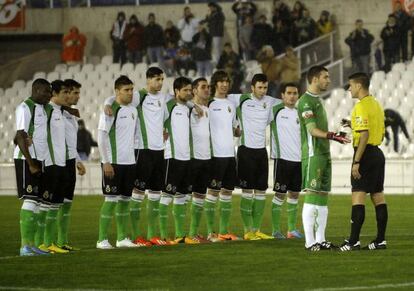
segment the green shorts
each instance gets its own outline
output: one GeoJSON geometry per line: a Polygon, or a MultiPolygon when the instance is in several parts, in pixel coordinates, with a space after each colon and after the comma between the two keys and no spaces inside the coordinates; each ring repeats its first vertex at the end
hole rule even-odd
{"type": "Polygon", "coordinates": [[[309,158],[302,159],[302,191],[310,190],[316,192],[331,192],[331,180],[332,172],[331,159],[330,155],[320,155],[318,156],[313,156],[309,158]]]}

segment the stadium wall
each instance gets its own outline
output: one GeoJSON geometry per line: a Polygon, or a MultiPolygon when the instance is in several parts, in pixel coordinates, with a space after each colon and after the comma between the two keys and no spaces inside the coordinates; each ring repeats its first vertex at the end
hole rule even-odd
{"type": "MultiPolygon", "coordinates": [[[[29,34],[44,33],[66,33],[72,25],[76,25],[88,37],[88,44],[86,52],[86,56],[111,54],[111,44],[109,36],[109,32],[116,17],[117,12],[121,10],[125,11],[128,17],[132,14],[136,14],[145,24],[148,13],[154,12],[157,18],[157,22],[164,26],[167,21],[171,20],[176,23],[181,18],[184,5],[180,4],[174,5],[155,5],[108,7],[76,8],[50,9],[27,9],[26,30],[22,32],[1,32],[1,34],[8,34],[25,33],[29,34]]],[[[310,10],[313,18],[317,20],[321,11],[326,10],[330,11],[335,18],[338,25],[339,40],[342,53],[348,53],[348,48],[342,40],[353,30],[355,20],[359,18],[364,20],[366,28],[379,40],[380,31],[384,25],[391,10],[391,0],[346,0],[334,0],[330,1],[320,0],[304,1],[310,10]]],[[[231,3],[221,3],[226,16],[226,39],[236,43],[235,22],[235,15],[231,10],[231,3]]],[[[258,15],[265,14],[271,19],[272,0],[266,1],[256,1],[258,8],[258,15]]],[[[196,17],[204,18],[207,11],[207,4],[190,4],[191,8],[196,17]]],[[[286,2],[292,7],[295,0],[287,0],[286,2]]]]}
{"type": "MultiPolygon", "coordinates": [[[[387,159],[386,163],[385,186],[385,194],[414,194],[414,159],[387,159]]],[[[90,195],[102,193],[101,186],[102,177],[100,164],[96,163],[85,163],[87,171],[84,177],[77,176],[77,181],[75,193],[82,195],[90,195]]],[[[350,174],[351,160],[333,160],[332,167],[332,193],[337,194],[350,194],[351,189],[350,182],[350,174]]],[[[0,195],[17,195],[16,186],[14,164],[0,164],[0,195]]],[[[273,170],[273,161],[269,161],[269,186],[273,187],[273,180],[272,176],[273,170]]],[[[266,193],[273,193],[270,187],[266,193]]],[[[240,193],[240,190],[236,189],[235,193],[240,193]]]]}

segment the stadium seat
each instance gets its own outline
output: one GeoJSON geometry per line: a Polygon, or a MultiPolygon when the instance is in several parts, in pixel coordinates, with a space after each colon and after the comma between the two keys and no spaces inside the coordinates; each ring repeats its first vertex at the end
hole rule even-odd
{"type": "Polygon", "coordinates": [[[127,63],[123,65],[120,71],[120,74],[123,74],[129,76],[131,78],[130,74],[131,75],[132,75],[135,69],[134,64],[130,63],[127,63]]]}
{"type": "Polygon", "coordinates": [[[81,70],[81,66],[78,64],[70,66],[69,66],[67,70],[67,72],[76,73],[80,72],[81,70]]]}
{"type": "Polygon", "coordinates": [[[44,80],[46,77],[46,73],[42,71],[40,71],[35,73],[34,72],[33,79],[43,78],[44,80]]]}
{"type": "Polygon", "coordinates": [[[100,72],[96,71],[91,71],[93,72],[89,72],[87,75],[87,80],[89,80],[93,82],[99,79],[100,77],[100,72]]]}
{"type": "Polygon", "coordinates": [[[19,89],[25,87],[26,83],[24,80],[16,80],[15,82],[14,80],[12,87],[18,90],[19,89]]]}
{"type": "Polygon", "coordinates": [[[371,80],[375,82],[377,81],[381,82],[385,80],[385,72],[383,71],[375,71],[372,75],[371,80]]]}
{"type": "Polygon", "coordinates": [[[341,88],[335,88],[337,89],[333,89],[331,93],[331,98],[332,98],[338,101],[338,100],[342,100],[345,94],[345,90],[341,88]]]}
{"type": "Polygon", "coordinates": [[[403,63],[395,63],[394,65],[393,63],[392,70],[393,71],[397,71],[401,73],[405,72],[406,68],[405,64],[403,63]]]}
{"type": "Polygon", "coordinates": [[[387,90],[390,91],[394,89],[397,81],[395,81],[392,79],[387,79],[389,80],[385,80],[382,84],[382,88],[387,90]]]}
{"type": "Polygon", "coordinates": [[[2,88],[0,88],[0,97],[4,95],[4,89],[2,88]]]}
{"type": "Polygon", "coordinates": [[[82,66],[81,72],[91,72],[95,69],[94,68],[93,64],[86,64],[82,66]]]}
{"type": "Polygon", "coordinates": [[[53,82],[52,81],[60,79],[60,73],[56,71],[52,72],[51,72],[47,74],[46,78],[49,82],[53,82]]]}
{"type": "Polygon", "coordinates": [[[20,88],[18,91],[18,97],[21,101],[22,100],[30,96],[30,92],[26,87],[24,88],[20,88]]]}
{"type": "Polygon", "coordinates": [[[393,81],[391,82],[396,83],[400,80],[401,76],[401,73],[398,71],[391,71],[387,73],[386,77],[386,81],[393,81]]]}
{"type": "Polygon", "coordinates": [[[120,74],[120,65],[119,63],[115,63],[113,64],[109,64],[108,67],[108,71],[112,72],[114,76],[119,76],[120,74]]]}
{"type": "Polygon", "coordinates": [[[62,81],[63,80],[68,79],[72,79],[74,75],[74,73],[68,71],[68,72],[61,73],[60,77],[62,81]]]}
{"type": "Polygon", "coordinates": [[[73,76],[73,80],[74,79],[83,85],[83,84],[87,78],[88,74],[88,72],[80,71],[82,72],[77,73],[73,76]]]}
{"type": "Polygon", "coordinates": [[[101,64],[103,64],[108,65],[113,63],[113,56],[111,55],[105,55],[107,56],[103,56],[101,60],[101,64]]]}
{"type": "Polygon", "coordinates": [[[107,71],[108,67],[108,65],[106,64],[101,63],[101,64],[96,65],[95,68],[95,72],[103,72],[107,71]]]}
{"type": "Polygon", "coordinates": [[[61,64],[57,64],[55,67],[54,71],[57,72],[62,73],[67,71],[67,65],[65,64],[59,63],[61,64]]]}
{"type": "Polygon", "coordinates": [[[4,93],[4,96],[6,96],[6,98],[16,97],[17,95],[17,89],[12,87],[8,88],[7,88],[4,93]]]}

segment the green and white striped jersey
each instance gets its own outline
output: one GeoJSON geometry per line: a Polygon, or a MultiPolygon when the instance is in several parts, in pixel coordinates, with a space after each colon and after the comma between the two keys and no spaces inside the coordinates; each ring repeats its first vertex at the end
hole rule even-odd
{"type": "Polygon", "coordinates": [[[186,161],[190,160],[190,129],[189,108],[184,104],[180,104],[174,99],[167,102],[167,108],[169,115],[164,125],[168,133],[168,138],[166,142],[165,151],[164,155],[167,160],[171,158],[179,160],[186,161]]]}
{"type": "Polygon", "coordinates": [[[198,105],[203,111],[203,115],[201,118],[194,109],[190,110],[190,142],[191,158],[202,160],[207,160],[211,159],[210,135],[209,118],[209,111],[207,106],[203,105],[198,105]]]}
{"type": "Polygon", "coordinates": [[[48,107],[46,107],[46,112],[48,117],[47,128],[47,140],[49,152],[49,155],[46,156],[45,162],[45,166],[57,165],[63,167],[66,165],[66,147],[65,124],[65,119],[63,115],[63,109],[58,105],[52,102],[50,102],[48,107]]]}
{"type": "Polygon", "coordinates": [[[134,146],[135,134],[137,127],[138,112],[136,107],[130,104],[125,106],[121,105],[114,101],[112,104],[113,115],[109,116],[102,112],[100,116],[100,121],[97,129],[105,133],[107,141],[106,156],[109,157],[109,164],[128,165],[135,164],[134,146]]]}
{"type": "Polygon", "coordinates": [[[70,159],[74,159],[78,157],[77,146],[77,142],[78,122],[78,118],[75,116],[64,110],[63,114],[65,121],[65,132],[66,138],[67,154],[66,158],[69,160],[70,159]]]}
{"type": "Polygon", "coordinates": [[[301,145],[300,128],[298,112],[296,108],[289,108],[282,103],[273,107],[271,113],[271,159],[281,159],[296,162],[301,162],[301,145]]]}
{"type": "MultiPolygon", "coordinates": [[[[47,132],[47,116],[44,105],[39,104],[34,102],[31,98],[27,98],[25,101],[18,105],[15,112],[16,128],[17,131],[22,130],[28,134],[32,138],[33,144],[29,148],[30,156],[34,159],[41,161],[45,160],[46,155],[48,155],[47,132]]],[[[13,155],[14,159],[26,159],[23,155],[18,146],[16,146],[13,155]]]]}

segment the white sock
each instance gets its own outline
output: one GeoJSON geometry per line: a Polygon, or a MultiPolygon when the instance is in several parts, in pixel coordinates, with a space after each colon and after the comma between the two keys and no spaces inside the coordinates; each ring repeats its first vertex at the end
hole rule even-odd
{"type": "Polygon", "coordinates": [[[315,232],[316,242],[320,243],[326,241],[325,236],[325,232],[327,224],[328,212],[328,207],[326,206],[316,206],[316,215],[315,232]]]}
{"type": "Polygon", "coordinates": [[[304,246],[308,248],[316,243],[314,232],[315,220],[316,205],[312,204],[304,203],[303,206],[302,215],[302,219],[305,237],[306,242],[304,246]]]}

